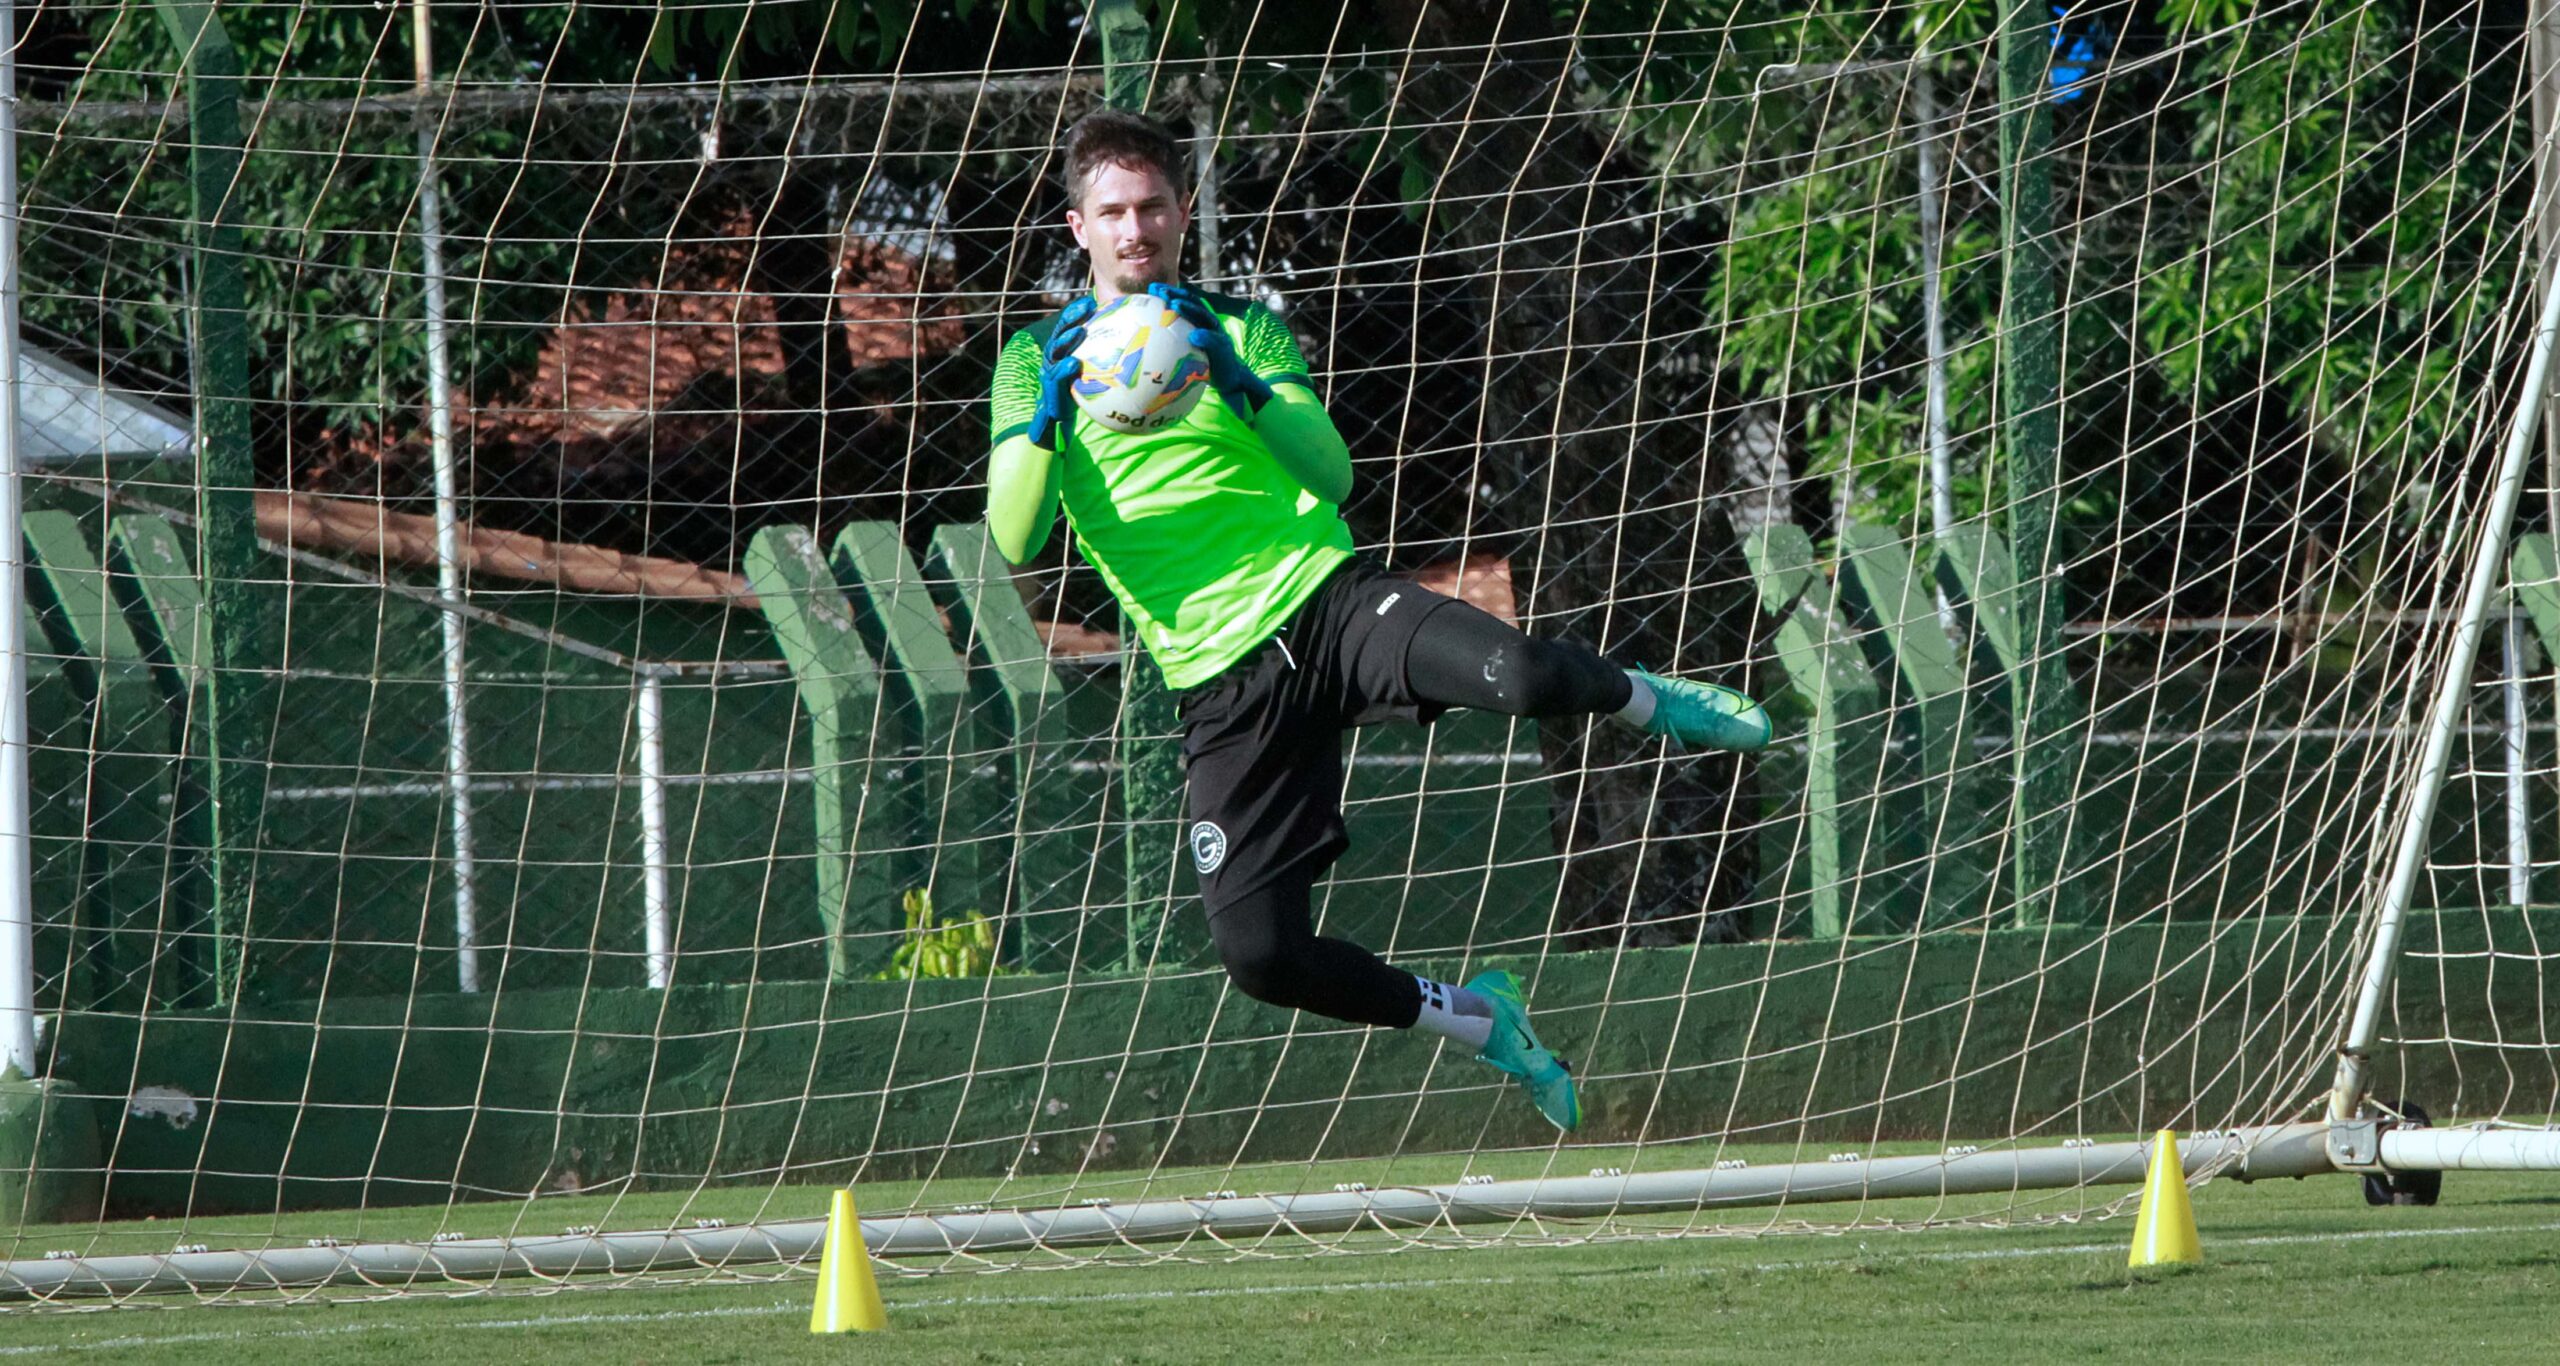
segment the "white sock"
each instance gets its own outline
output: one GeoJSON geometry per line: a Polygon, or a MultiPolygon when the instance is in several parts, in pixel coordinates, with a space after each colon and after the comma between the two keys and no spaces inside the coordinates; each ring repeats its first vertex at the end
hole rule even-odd
{"type": "Polygon", "coordinates": [[[1656,706],[1656,696],[1646,682],[1630,669],[1627,674],[1631,687],[1630,701],[1613,715],[1613,719],[1640,731],[1648,724],[1656,706]]]}
{"type": "Polygon", "coordinates": [[[1492,1005],[1485,997],[1464,987],[1434,982],[1417,976],[1422,1002],[1416,1028],[1480,1051],[1488,1041],[1494,1021],[1492,1005]]]}

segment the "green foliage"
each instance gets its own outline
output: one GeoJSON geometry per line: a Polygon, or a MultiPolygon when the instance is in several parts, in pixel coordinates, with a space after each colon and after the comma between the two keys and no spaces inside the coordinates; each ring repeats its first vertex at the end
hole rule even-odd
{"type": "MultiPolygon", "coordinates": [[[[2193,93],[2183,103],[2190,157],[2213,170],[2210,198],[2185,239],[2153,253],[2140,329],[2145,352],[2168,382],[2208,406],[2264,383],[2280,391],[2290,412],[2357,482],[2377,487],[2405,485],[2412,463],[2470,435],[2477,418],[2476,395],[2495,385],[2486,333],[2500,324],[2510,272],[2489,266],[2521,217],[2501,183],[2525,155],[2526,121],[2470,106],[2469,91],[2503,89],[2465,37],[2419,33],[2408,11],[2370,6],[2339,9],[2308,25],[2249,25],[2205,43],[2193,93]]],[[[2229,2],[2170,6],[2171,17],[2197,26],[2229,22],[2229,2]]]]}
{"type": "MultiPolygon", "coordinates": [[[[837,60],[850,66],[895,66],[919,17],[921,7],[912,0],[868,0],[864,3],[821,3],[817,0],[763,0],[756,4],[668,5],[655,8],[646,47],[651,63],[662,72],[711,63],[705,74],[735,80],[751,55],[805,51],[813,44],[822,44],[837,60]]],[[[951,17],[965,19],[974,7],[962,0],[951,17]]]]}
{"type": "MultiPolygon", "coordinates": [[[[426,395],[417,121],[393,104],[351,116],[299,111],[292,102],[407,95],[415,81],[408,6],[221,5],[218,14],[241,57],[240,110],[251,144],[231,213],[243,228],[256,400],[296,438],[379,427],[397,438],[417,432],[426,395]]],[[[697,186],[699,115],[471,113],[433,113],[456,382],[478,403],[510,397],[579,290],[654,286],[670,238],[703,236],[679,215],[714,217],[771,184],[697,186]]],[[[191,216],[185,133],[156,136],[157,116],[103,118],[82,108],[113,103],[184,107],[184,57],[146,2],[51,12],[71,74],[38,95],[72,111],[59,131],[31,122],[26,316],[32,324],[174,377],[187,372],[184,275],[164,268],[158,243],[183,241],[191,216]],[[149,239],[151,262],[141,262],[134,240],[149,239]]],[[[861,74],[947,61],[942,52],[919,59],[907,31],[919,21],[946,35],[975,7],[981,31],[995,23],[986,5],[779,2],[750,5],[627,7],[434,5],[436,78],[488,89],[535,82],[563,92],[683,79],[861,74]]]]}
{"type": "MultiPolygon", "coordinates": [[[[1822,146],[1807,156],[1808,171],[1781,188],[1752,198],[1736,213],[1709,302],[1710,316],[1723,337],[1726,362],[1748,387],[1764,394],[1790,394],[1808,474],[1847,479],[1857,490],[1860,519],[1885,524],[1909,524],[1925,503],[1927,383],[1921,239],[1911,209],[1911,160],[1822,146]]],[[[1953,221],[1942,246],[1951,430],[1976,440],[1991,422],[1997,352],[1990,341],[1997,308],[1997,231],[1985,215],[1953,221]]],[[[1961,461],[1960,498],[1976,507],[1986,494],[1978,465],[1961,461]]]]}
{"type": "Polygon", "coordinates": [[[937,920],[929,890],[920,888],[907,891],[902,898],[905,920],[905,933],[888,966],[873,974],[875,980],[951,979],[1009,975],[1020,971],[997,962],[997,926],[978,911],[968,911],[965,919],[937,920]]]}
{"type": "MultiPolygon", "coordinates": [[[[2087,150],[2057,157],[2067,417],[2105,408],[2118,415],[2074,433],[2095,461],[2120,457],[2125,437],[2191,424],[2258,421],[2261,394],[2358,490],[2362,512],[2409,524],[2427,515],[2426,480],[2412,466],[2472,436],[2510,286],[2509,272],[2489,264],[2522,217],[2511,170],[2524,156],[2525,121],[2471,101],[2515,86],[2465,34],[2421,31],[2414,5],[2328,6],[2259,23],[2248,0],[2173,0],[2158,12],[2168,41],[2188,48],[2181,66],[2122,74],[2050,114],[2087,150]],[[2395,509],[2380,494],[2415,488],[2395,509]]],[[[1853,517],[1907,522],[1924,460],[1925,358],[1912,108],[1899,80],[1872,76],[1762,99],[1764,122],[1746,147],[1714,149],[1758,168],[1733,207],[1733,232],[1709,285],[1727,365],[1755,395],[1787,396],[1811,473],[1838,478],[1853,517]]],[[[1962,514],[1997,503],[1994,409],[1998,296],[1995,130],[1978,118],[1955,142],[1944,254],[1950,395],[1962,514]]],[[[1908,27],[1945,55],[1927,63],[1947,108],[1986,108],[1992,76],[1979,57],[1997,14],[1987,0],[1932,0],[1908,27]]],[[[1862,52],[1849,43],[1788,54],[1787,60],[1836,61],[1862,52]]]]}
{"type": "MultiPolygon", "coordinates": [[[[240,120],[252,143],[229,214],[243,227],[243,264],[253,340],[253,397],[306,431],[376,424],[425,400],[417,131],[410,118],[388,112],[325,121],[259,109],[267,98],[321,99],[405,91],[410,83],[407,17],[356,7],[223,6],[218,14],[241,57],[240,120]]],[[[83,103],[184,101],[184,56],[146,4],[91,10],[82,74],[56,97],[72,110],[57,139],[31,128],[42,162],[30,186],[28,318],[39,327],[97,342],[170,374],[184,374],[185,279],[172,271],[138,275],[131,261],[96,239],[98,218],[109,214],[174,242],[183,239],[191,213],[185,137],[171,137],[137,158],[134,141],[148,126],[84,118],[83,103]]],[[[471,337],[456,349],[456,383],[474,389],[525,368],[543,340],[539,323],[558,314],[557,292],[504,286],[574,244],[534,242],[504,229],[529,217],[517,193],[525,148],[515,134],[448,121],[437,136],[449,271],[456,280],[494,279],[495,287],[455,288],[448,308],[471,337]]],[[[465,12],[437,29],[467,77],[485,80],[516,73],[513,48],[477,43],[465,12]]]]}
{"type": "MultiPolygon", "coordinates": [[[[2521,220],[2526,125],[2496,92],[2516,89],[2513,51],[2423,19],[2413,0],[2260,14],[2256,0],[2168,0],[2142,18],[2179,60],[2127,64],[2056,118],[2067,419],[2094,459],[2169,460],[2182,443],[2146,441],[2153,432],[2215,421],[2291,423],[2360,495],[2360,510],[2407,524],[2432,506],[2411,465],[2470,438],[2508,310],[2511,272],[2491,265],[2521,220]]],[[[1921,515],[1927,391],[1911,98],[1892,75],[1762,91],[1768,65],[1898,57],[1925,43],[1940,103],[1960,126],[1946,157],[1945,327],[1960,512],[1999,502],[1995,416],[1999,212],[1988,48],[2000,10],[1995,0],[1926,0],[1887,11],[1594,1],[1522,20],[1432,10],[1440,38],[1494,39],[1494,23],[1578,34],[1562,97],[1656,175],[1645,211],[1723,216],[1724,238],[1704,288],[1714,363],[1750,397],[1783,398],[1806,472],[1835,480],[1852,516],[1909,526],[1921,515]]],[[[241,199],[261,410],[325,428],[414,426],[423,391],[414,126],[396,114],[297,123],[274,113],[259,123],[241,199]]],[[[753,6],[436,8],[440,74],[490,85],[534,79],[552,86],[938,69],[965,47],[997,68],[1095,62],[1076,2],[778,0],[753,6]]],[[[572,290],[648,283],[674,211],[631,192],[630,167],[691,165],[684,122],[639,123],[614,147],[528,145],[523,122],[446,120],[439,134],[461,382],[485,403],[525,374],[572,290]]],[[[1432,112],[1407,106],[1409,42],[1387,9],[1274,6],[1254,0],[1140,0],[1168,70],[1211,78],[1230,135],[1348,123],[1353,161],[1402,185],[1406,210],[1426,223],[1447,168],[1430,154],[1432,112]]],[[[52,140],[30,128],[29,320],[180,374],[184,279],[100,239],[101,221],[130,236],[176,236],[188,215],[183,141],[131,130],[52,140]]],[[[220,11],[244,57],[243,101],[392,93],[410,84],[406,15],[362,8],[247,4],[220,11]]],[[[181,58],[146,6],[67,11],[88,36],[62,100],[170,100],[181,58]]],[[[756,201],[772,185],[711,179],[687,212],[756,201]]]]}

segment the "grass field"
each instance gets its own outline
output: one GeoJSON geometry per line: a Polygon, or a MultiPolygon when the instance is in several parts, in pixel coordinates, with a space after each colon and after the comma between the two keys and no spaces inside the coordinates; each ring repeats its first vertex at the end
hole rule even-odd
{"type": "MultiPolygon", "coordinates": [[[[2208,1185],[2196,1197],[2208,1264],[2165,1274],[2126,1271],[2127,1217],[2032,1226],[1665,1239],[1622,1224],[1623,1238],[1579,1245],[1389,1250],[1379,1235],[1326,1240],[1322,1254],[1267,1258],[1211,1247],[1144,1264],[1082,1265],[1056,1255],[1020,1259],[999,1270],[888,1278],[892,1335],[816,1339],[806,1332],[809,1278],[609,1288],[528,1288],[476,1295],[219,1305],[163,1300],[100,1311],[19,1311],[0,1316],[0,1356],[133,1354],[211,1364],[349,1360],[683,1362],[1112,1360],[1158,1362],[1576,1357],[1614,1359],[2302,1359],[2348,1347],[2358,1355],[2542,1361],[2554,1352],[2548,1296],[2560,1287],[2560,1176],[2454,1175],[2437,1208],[2369,1209],[2350,1178],[2208,1185]]],[[[400,1236],[386,1220],[456,1223],[450,1211],[373,1215],[372,1237],[400,1236]]],[[[620,1227],[645,1213],[658,1196],[622,1200],[620,1227]]],[[[282,1239],[319,1215],[256,1224],[282,1239]]],[[[1908,1218],[1927,1209],[1877,1207],[1868,1219],[1908,1218]]],[[[490,1218],[523,1220],[518,1206],[489,1206],[490,1218]]],[[[1303,1254],[1315,1248],[1301,1239],[1272,1247],[1303,1254]]]]}

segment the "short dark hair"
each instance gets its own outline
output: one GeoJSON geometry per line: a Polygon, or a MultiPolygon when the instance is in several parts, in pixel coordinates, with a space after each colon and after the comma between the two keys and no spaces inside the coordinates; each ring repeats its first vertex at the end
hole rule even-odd
{"type": "Polygon", "coordinates": [[[1152,169],[1163,175],[1179,197],[1188,192],[1187,163],[1172,132],[1162,124],[1142,114],[1107,107],[1094,110],[1077,120],[1067,131],[1064,146],[1064,184],[1071,203],[1080,204],[1083,189],[1090,174],[1107,165],[1152,169]]]}

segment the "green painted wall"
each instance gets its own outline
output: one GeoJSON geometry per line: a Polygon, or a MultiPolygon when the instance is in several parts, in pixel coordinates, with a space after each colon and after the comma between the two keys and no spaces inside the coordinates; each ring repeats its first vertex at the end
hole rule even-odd
{"type": "MultiPolygon", "coordinates": [[[[1316,1029],[1231,994],[1214,974],[1137,977],[1028,976],[983,982],[742,983],[647,990],[513,991],[478,998],[426,995],[154,1018],[78,1013],[61,1021],[58,1078],[102,1115],[107,1205],[121,1215],[496,1198],[620,1183],[671,1185],[1073,1168],[1368,1155],[1546,1142],[1535,1114],[1469,1064],[1446,1058],[1416,1099],[1431,1045],[1411,1035],[1316,1029]],[[132,1114],[128,1091],[164,1087],[156,1115],[132,1114]],[[183,1122],[167,1117],[171,1095],[194,1102],[183,1122]]],[[[2351,946],[2345,922],[2304,916],[2089,931],[2081,928],[1503,959],[1532,977],[1543,1029],[1580,1064],[1594,1139],[1995,1137],[2045,1124],[2048,1135],[2254,1119],[2318,1083],[2351,946]]],[[[2487,951],[2560,942],[2560,912],[2422,916],[2399,994],[2402,1034],[2537,1042],[2560,997],[2560,978],[2504,968],[2491,995],[2487,951]]],[[[2447,1114],[2550,1109],[2553,1079],[2511,1050],[2440,1044],[2410,1049],[2384,1085],[2447,1114]]]]}
{"type": "Polygon", "coordinates": [[[95,1103],[62,1082],[29,1079],[11,1072],[0,1074],[0,1229],[27,1224],[89,1221],[101,1216],[107,1174],[99,1143],[102,1130],[95,1103]]]}

